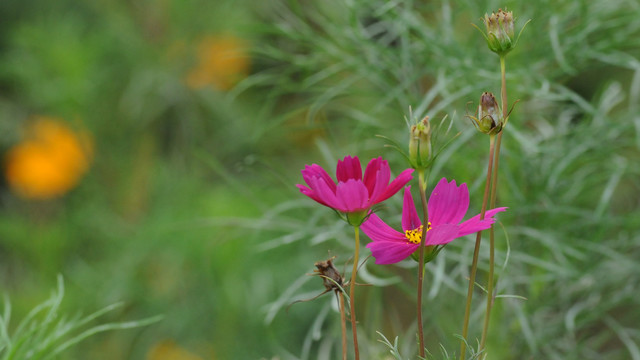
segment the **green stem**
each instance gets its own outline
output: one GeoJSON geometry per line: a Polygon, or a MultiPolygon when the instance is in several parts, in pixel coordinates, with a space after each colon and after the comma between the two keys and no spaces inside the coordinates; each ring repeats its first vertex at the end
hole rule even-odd
{"type": "Polygon", "coordinates": [[[342,360],[347,360],[347,348],[346,325],[345,308],[344,303],[344,295],[340,292],[336,292],[339,298],[339,302],[341,322],[341,326],[342,348],[342,360]]]}
{"type": "Polygon", "coordinates": [[[507,103],[506,76],[506,60],[505,56],[501,56],[500,58],[501,76],[501,100],[503,115],[503,121],[507,121],[506,120],[508,114],[507,103]]]}
{"type": "Polygon", "coordinates": [[[428,211],[426,195],[426,189],[427,185],[424,176],[424,171],[419,171],[419,187],[423,211],[423,227],[421,237],[421,243],[419,249],[419,262],[418,273],[417,296],[417,317],[418,327],[419,349],[420,357],[425,358],[425,350],[422,311],[423,279],[424,281],[425,250],[426,233],[428,229],[428,211]]]}
{"type": "Polygon", "coordinates": [[[351,277],[350,286],[350,315],[352,327],[353,338],[354,348],[355,360],[359,360],[359,351],[357,335],[355,304],[354,292],[355,288],[359,254],[359,226],[355,226],[355,250],[353,266],[351,277]]]}
{"type": "MultiPolygon", "coordinates": [[[[495,250],[495,233],[493,224],[490,229],[490,252],[489,275],[487,290],[487,303],[483,328],[482,336],[480,344],[480,350],[484,349],[488,332],[490,317],[494,301],[494,276],[495,260],[494,256],[495,250]]],[[[496,146],[491,193],[490,208],[495,208],[496,205],[497,193],[499,158],[501,142],[503,132],[502,131],[498,134],[496,146]]],[[[501,98],[503,121],[506,121],[508,113],[507,108],[506,73],[505,57],[501,55],[500,59],[501,71],[501,98]]]]}
{"type": "MultiPolygon", "coordinates": [[[[476,236],[475,246],[471,268],[465,311],[462,334],[463,339],[467,340],[469,322],[473,292],[475,285],[475,279],[477,271],[477,266],[480,247],[482,236],[482,231],[479,231],[476,236]]],[[[481,221],[484,217],[486,212],[489,195],[492,172],[494,156],[495,135],[490,135],[490,145],[488,166],[483,199],[480,216],[481,221]]],[[[466,355],[466,345],[465,341],[461,341],[460,360],[464,360],[466,355]]]]}

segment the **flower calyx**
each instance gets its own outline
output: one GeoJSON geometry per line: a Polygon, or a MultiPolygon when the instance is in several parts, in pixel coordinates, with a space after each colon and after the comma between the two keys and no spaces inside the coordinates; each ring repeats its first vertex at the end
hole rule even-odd
{"type": "Polygon", "coordinates": [[[368,210],[364,210],[362,211],[353,212],[347,213],[340,213],[339,211],[339,216],[340,216],[350,225],[355,227],[359,227],[364,221],[366,221],[369,216],[372,212],[368,210]]]}
{"type": "MultiPolygon", "coordinates": [[[[424,245],[424,263],[425,265],[435,259],[439,253],[446,245],[424,245]]],[[[419,248],[411,254],[411,258],[415,261],[419,263],[420,262],[419,253],[420,249],[419,248]]]]}

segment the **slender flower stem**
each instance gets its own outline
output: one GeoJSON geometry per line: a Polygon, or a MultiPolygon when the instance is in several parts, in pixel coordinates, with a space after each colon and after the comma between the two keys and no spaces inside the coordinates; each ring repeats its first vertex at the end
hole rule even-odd
{"type": "Polygon", "coordinates": [[[350,287],[350,315],[352,327],[354,348],[355,360],[359,360],[359,349],[358,344],[356,323],[355,302],[354,293],[356,282],[356,276],[358,267],[359,257],[359,226],[355,226],[355,251],[353,264],[353,268],[351,276],[350,287]]]}
{"type": "MultiPolygon", "coordinates": [[[[482,231],[479,231],[476,236],[475,244],[468,289],[463,326],[462,336],[465,341],[467,338],[473,292],[475,285],[475,280],[477,269],[478,258],[482,235],[482,231]]],[[[489,158],[483,199],[480,216],[481,221],[484,217],[486,212],[489,195],[492,172],[494,156],[495,142],[495,135],[490,135],[490,141],[489,158]]],[[[464,360],[466,355],[466,342],[461,340],[460,360],[464,360]]]]}
{"type": "Polygon", "coordinates": [[[423,211],[423,226],[421,238],[421,243],[419,249],[419,262],[418,273],[417,296],[417,317],[418,327],[419,349],[420,357],[425,358],[425,350],[423,326],[422,311],[423,279],[424,281],[425,250],[426,233],[428,229],[428,211],[426,195],[426,189],[427,185],[424,176],[424,171],[419,171],[419,187],[423,211]]]}
{"type": "Polygon", "coordinates": [[[344,300],[344,296],[341,292],[337,292],[338,297],[339,299],[339,303],[341,322],[342,349],[342,360],[347,360],[347,347],[346,326],[346,322],[344,300]]]}
{"type": "MultiPolygon", "coordinates": [[[[492,225],[490,229],[490,252],[489,275],[487,290],[488,296],[482,335],[480,346],[480,350],[484,349],[488,332],[490,316],[494,300],[494,277],[495,259],[494,255],[495,251],[495,245],[494,236],[495,238],[494,226],[492,225]]],[[[498,176],[499,160],[500,149],[501,147],[502,131],[498,134],[496,145],[493,176],[492,182],[490,206],[494,208],[496,204],[498,176]]],[[[506,121],[508,114],[507,94],[506,85],[506,73],[505,56],[500,56],[501,76],[501,98],[503,121],[506,121]]]]}
{"type": "Polygon", "coordinates": [[[508,114],[507,107],[507,101],[506,78],[506,57],[504,56],[500,56],[501,78],[501,100],[503,115],[503,121],[506,121],[506,118],[508,114]]]}

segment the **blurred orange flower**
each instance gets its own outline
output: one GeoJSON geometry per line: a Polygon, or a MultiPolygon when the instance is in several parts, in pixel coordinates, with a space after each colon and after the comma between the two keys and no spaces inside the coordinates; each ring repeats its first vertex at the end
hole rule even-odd
{"type": "Polygon", "coordinates": [[[5,174],[8,184],[15,193],[22,197],[30,199],[51,199],[62,195],[75,187],[88,168],[92,155],[92,143],[87,133],[76,132],[71,129],[60,119],[49,117],[39,117],[27,127],[23,141],[9,150],[5,159],[6,163],[5,174]]]}
{"type": "Polygon", "coordinates": [[[170,340],[166,340],[156,344],[156,345],[148,351],[146,358],[148,360],[202,360],[202,358],[184,349],[177,345],[174,341],[170,340]]]}
{"type": "Polygon", "coordinates": [[[200,43],[198,47],[196,66],[189,72],[186,78],[186,82],[189,87],[193,89],[200,89],[210,85],[219,90],[227,90],[234,86],[237,82],[247,76],[249,71],[250,63],[249,57],[247,51],[247,45],[245,41],[234,36],[228,35],[224,36],[207,36],[200,43]]]}

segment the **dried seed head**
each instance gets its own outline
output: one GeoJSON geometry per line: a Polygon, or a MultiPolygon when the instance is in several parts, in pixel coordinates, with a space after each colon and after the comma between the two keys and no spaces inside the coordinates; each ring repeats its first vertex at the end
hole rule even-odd
{"type": "Polygon", "coordinates": [[[504,125],[501,112],[494,95],[489,92],[484,92],[481,96],[478,107],[477,117],[472,116],[468,116],[472,121],[476,128],[481,132],[490,135],[498,134],[502,129],[504,125]]]}
{"type": "Polygon", "coordinates": [[[314,272],[314,274],[307,274],[311,276],[316,274],[322,277],[325,290],[312,298],[297,300],[288,305],[287,312],[292,305],[301,302],[306,302],[314,300],[331,291],[335,291],[337,294],[345,284],[344,280],[345,280],[332,263],[335,256],[325,261],[319,261],[314,264],[317,268],[314,272]]]}
{"type": "Polygon", "coordinates": [[[335,267],[332,262],[335,257],[329,259],[324,261],[319,261],[314,264],[317,269],[313,271],[317,273],[322,277],[323,281],[326,291],[337,290],[338,292],[344,283],[344,279],[337,269],[335,267]]]}

